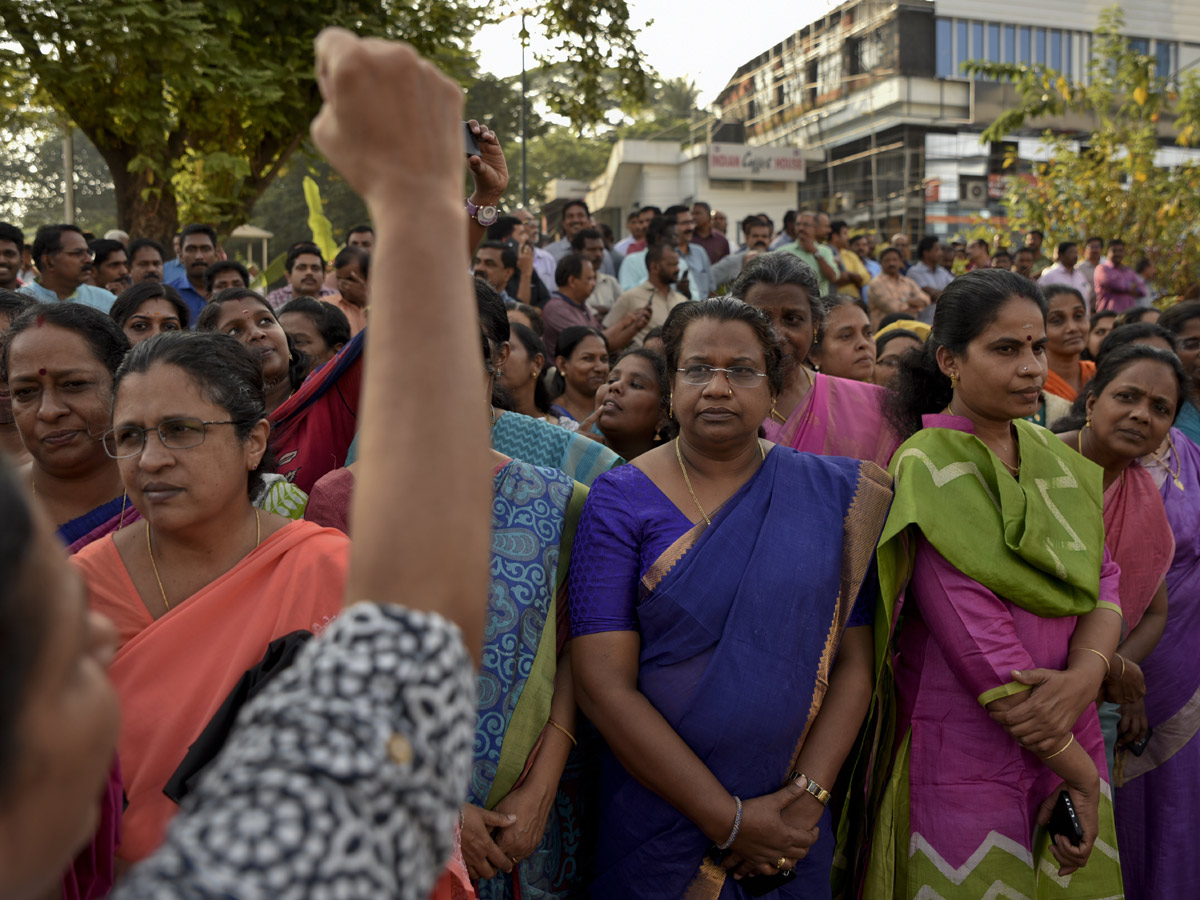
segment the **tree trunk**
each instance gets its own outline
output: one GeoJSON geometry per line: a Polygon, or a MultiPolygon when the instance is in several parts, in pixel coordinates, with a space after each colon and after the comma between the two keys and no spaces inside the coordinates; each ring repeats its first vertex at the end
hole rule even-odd
{"type": "Polygon", "coordinates": [[[132,149],[98,147],[108,166],[114,184],[117,212],[118,227],[128,232],[132,238],[149,237],[161,243],[168,257],[173,256],[172,245],[173,239],[179,228],[178,206],[173,187],[170,183],[163,184],[157,180],[152,185],[148,170],[133,172],[128,171],[128,163],[135,153],[132,149]],[[143,195],[150,187],[155,189],[143,195]]]}

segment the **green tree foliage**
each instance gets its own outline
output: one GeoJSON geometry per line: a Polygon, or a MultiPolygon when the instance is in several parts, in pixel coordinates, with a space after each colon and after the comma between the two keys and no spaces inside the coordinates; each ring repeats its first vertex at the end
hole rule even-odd
{"type": "MultiPolygon", "coordinates": [[[[28,124],[28,111],[61,113],[78,126],[105,160],[112,177],[119,225],[132,233],[168,240],[181,219],[213,222],[223,234],[246,220],[252,207],[306,139],[309,122],[320,105],[312,70],[312,38],[326,24],[340,24],[362,34],[403,38],[462,82],[470,84],[473,68],[467,45],[479,27],[501,13],[486,0],[296,0],[281,5],[249,0],[25,0],[0,4],[0,127],[10,132],[28,124]]],[[[596,120],[604,109],[592,73],[633,57],[636,32],[630,28],[625,0],[604,0],[600,3],[576,4],[548,13],[537,26],[566,46],[578,89],[571,97],[549,98],[576,121],[596,120]]],[[[636,100],[642,76],[634,72],[620,86],[636,100]]]]}
{"type": "Polygon", "coordinates": [[[1018,91],[1019,103],[999,117],[983,134],[983,140],[996,141],[1046,118],[1080,114],[1093,125],[1080,133],[1043,132],[1049,158],[1033,166],[1034,183],[1014,177],[1006,199],[1011,225],[1045,230],[1049,243],[1092,235],[1124,238],[1131,255],[1147,255],[1157,261],[1166,293],[1182,293],[1200,272],[1200,166],[1193,161],[1156,167],[1161,137],[1172,123],[1178,145],[1200,145],[1200,81],[1195,72],[1156,74],[1155,59],[1136,52],[1121,34],[1123,14],[1115,7],[1102,13],[1085,82],[1073,81],[1047,66],[969,62],[964,68],[973,75],[1011,81],[1018,91]]]}

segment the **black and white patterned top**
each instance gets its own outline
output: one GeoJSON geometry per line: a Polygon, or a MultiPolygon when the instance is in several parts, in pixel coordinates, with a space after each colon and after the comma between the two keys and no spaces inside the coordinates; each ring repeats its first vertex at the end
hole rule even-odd
{"type": "Polygon", "coordinates": [[[319,638],[310,642],[298,659],[243,710],[230,741],[171,824],[163,847],[129,874],[111,895],[112,900],[179,898],[365,898],[427,900],[450,851],[470,769],[475,719],[474,672],[457,628],[439,616],[363,602],[350,608],[319,638]]]}

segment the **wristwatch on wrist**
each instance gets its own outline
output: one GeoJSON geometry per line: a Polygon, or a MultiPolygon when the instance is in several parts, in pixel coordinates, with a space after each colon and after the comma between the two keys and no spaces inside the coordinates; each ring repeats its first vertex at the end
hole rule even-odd
{"type": "Polygon", "coordinates": [[[831,796],[830,792],[826,790],[807,776],[802,776],[806,778],[807,784],[805,788],[805,792],[811,795],[824,806],[828,806],[831,796]]]}
{"type": "Polygon", "coordinates": [[[480,207],[473,204],[469,197],[465,201],[465,208],[469,215],[476,220],[479,225],[486,228],[495,223],[499,217],[499,212],[495,206],[488,205],[480,207]]]}

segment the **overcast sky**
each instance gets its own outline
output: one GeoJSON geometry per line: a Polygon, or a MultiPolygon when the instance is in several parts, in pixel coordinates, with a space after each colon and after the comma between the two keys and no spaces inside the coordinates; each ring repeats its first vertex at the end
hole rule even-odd
{"type": "MultiPolygon", "coordinates": [[[[638,42],[648,63],[666,77],[686,77],[692,79],[701,91],[701,106],[713,101],[739,66],[780,41],[833,6],[832,0],[752,0],[748,4],[739,0],[700,0],[688,4],[679,0],[628,0],[633,25],[643,29],[638,42]],[[644,27],[651,18],[655,24],[644,27]]],[[[474,44],[484,70],[501,77],[519,74],[521,66],[518,19],[482,29],[474,44]]],[[[509,0],[514,9],[521,8],[517,0],[509,0]]],[[[531,55],[527,64],[534,65],[531,55]]]]}

